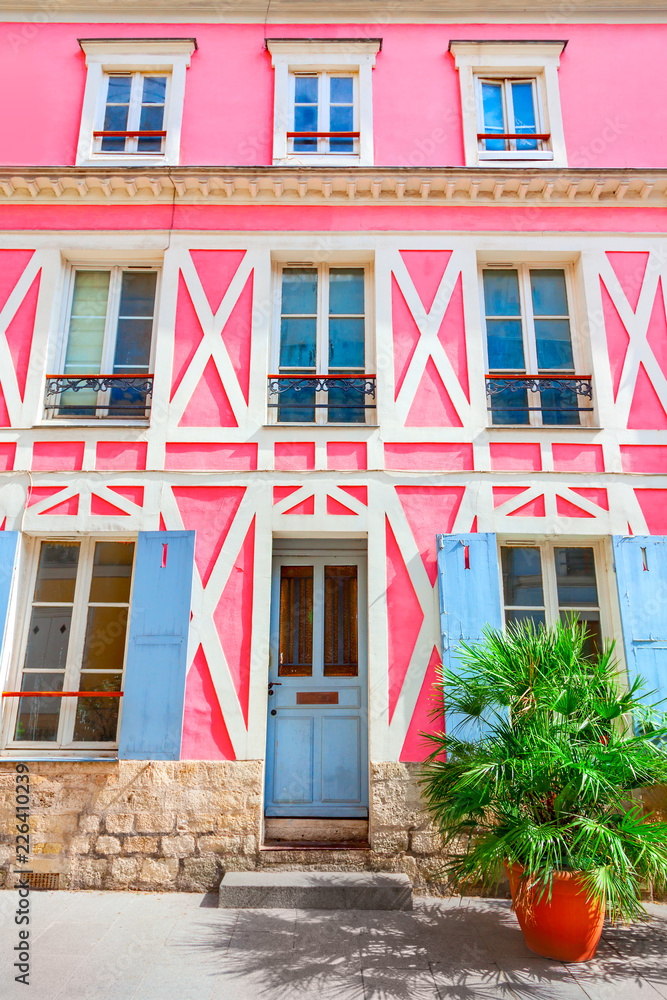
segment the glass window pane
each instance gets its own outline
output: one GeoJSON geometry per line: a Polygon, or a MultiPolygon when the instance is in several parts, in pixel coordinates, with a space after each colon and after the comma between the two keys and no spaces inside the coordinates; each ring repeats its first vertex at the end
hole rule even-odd
{"type": "Polygon", "coordinates": [[[365,414],[365,405],[371,403],[372,399],[364,394],[365,379],[348,379],[340,383],[331,382],[328,392],[328,421],[344,423],[364,423],[366,419],[365,414]]]}
{"type": "MultiPolygon", "coordinates": [[[[57,740],[59,717],[62,699],[53,697],[38,698],[30,697],[20,699],[14,738],[18,741],[53,741],[57,740]]],[[[61,691],[63,687],[64,673],[28,673],[23,676],[21,691],[61,691]]]]}
{"type": "Polygon", "coordinates": [[[512,100],[514,111],[514,124],[517,132],[526,131],[536,131],[536,122],[533,95],[533,88],[532,81],[512,82],[512,100]]]}
{"type": "Polygon", "coordinates": [[[281,570],[280,611],[279,676],[311,676],[313,661],[313,581],[314,571],[312,566],[282,566],[281,570]]]}
{"type": "Polygon", "coordinates": [[[506,624],[515,623],[520,623],[530,621],[534,624],[536,628],[545,624],[545,612],[536,610],[506,610],[505,615],[505,620],[506,624]]]}
{"type": "Polygon", "coordinates": [[[312,103],[317,104],[318,100],[318,90],[319,78],[315,76],[308,77],[304,76],[297,76],[295,79],[295,103],[312,103]]]}
{"type": "Polygon", "coordinates": [[[330,97],[331,103],[339,103],[344,104],[353,102],[353,77],[330,77],[330,97]]]}
{"type": "Polygon", "coordinates": [[[142,103],[162,104],[165,102],[167,78],[164,76],[145,76],[143,80],[143,92],[142,103]]]}
{"type": "Polygon", "coordinates": [[[488,361],[490,371],[503,370],[518,372],[525,370],[522,325],[521,320],[503,320],[487,319],[487,339],[488,361]]]}
{"type": "Polygon", "coordinates": [[[524,425],[529,423],[528,399],[526,389],[506,388],[499,392],[494,393],[489,397],[492,414],[492,423],[501,425],[518,424],[524,425]]]}
{"type": "Polygon", "coordinates": [[[352,367],[363,370],[365,362],[364,345],[364,318],[331,318],[329,325],[329,367],[343,368],[352,367]]]}
{"type": "Polygon", "coordinates": [[[122,671],[124,662],[125,638],[129,610],[125,607],[94,607],[88,607],[86,633],[81,671],[96,670],[113,670],[122,671]]]}
{"type": "Polygon", "coordinates": [[[134,542],[96,542],[89,598],[89,602],[110,603],[129,603],[134,550],[134,542]]]}
{"type": "MultiPolygon", "coordinates": [[[[502,91],[502,83],[482,82],[483,128],[479,130],[488,133],[505,133],[502,91]]],[[[506,146],[505,139],[491,140],[486,139],[484,149],[492,151],[504,150],[506,146]]]]}
{"type": "Polygon", "coordinates": [[[483,279],[486,317],[521,317],[521,312],[518,277],[518,272],[512,269],[494,271],[486,269],[483,273],[483,279]]]}
{"type": "MultiPolygon", "coordinates": [[[[99,698],[77,698],[76,713],[73,740],[77,742],[111,742],[116,741],[120,699],[115,697],[103,697],[99,698]]],[[[109,674],[82,673],[79,690],[84,691],[121,691],[121,673],[109,674]]]]}
{"type": "Polygon", "coordinates": [[[301,422],[312,423],[315,419],[315,390],[307,387],[300,387],[290,382],[288,388],[283,388],[279,395],[278,422],[301,422]]]}
{"type": "Polygon", "coordinates": [[[352,106],[333,106],[330,111],[330,131],[353,131],[354,127],[353,110],[352,106]]]}
{"type": "Polygon", "coordinates": [[[102,353],[109,291],[110,271],[78,271],[75,276],[66,356],[64,370],[64,374],[99,373],[102,353]]]}
{"type": "Polygon", "coordinates": [[[603,648],[603,639],[601,629],[600,615],[598,611],[582,611],[581,613],[561,611],[560,615],[562,622],[570,622],[574,616],[578,621],[586,629],[586,636],[583,649],[584,656],[589,657],[599,654],[603,648]]]}
{"type": "Polygon", "coordinates": [[[504,598],[505,606],[520,606],[537,607],[544,606],[540,550],[536,547],[520,547],[502,547],[501,552],[504,598]]]}
{"type": "Polygon", "coordinates": [[[564,271],[560,269],[540,269],[530,271],[530,279],[533,309],[535,316],[568,316],[568,308],[565,277],[564,271]]]}
{"type": "Polygon", "coordinates": [[[297,105],[295,108],[295,116],[294,131],[298,132],[313,131],[318,131],[318,109],[316,105],[297,105]]]}
{"type": "Polygon", "coordinates": [[[364,291],[364,268],[332,268],[329,273],[329,312],[333,315],[363,315],[365,310],[364,291]]]}
{"type": "Polygon", "coordinates": [[[129,104],[132,79],[130,75],[124,76],[113,75],[108,77],[107,103],[114,103],[129,104]]]}
{"type": "Polygon", "coordinates": [[[581,422],[578,410],[579,398],[574,391],[566,389],[542,389],[540,395],[542,410],[542,422],[546,425],[579,425],[581,422]]]}
{"type": "Polygon", "coordinates": [[[554,550],[556,569],[559,607],[573,607],[598,606],[598,599],[595,570],[594,549],[586,547],[559,547],[554,550]]]}
{"type": "Polygon", "coordinates": [[[67,607],[52,607],[34,606],[32,609],[24,667],[27,670],[54,671],[64,671],[66,665],[68,646],[71,628],[72,609],[67,607]]]}
{"type": "Polygon", "coordinates": [[[281,340],[279,362],[281,368],[286,367],[302,369],[315,369],[316,359],[316,318],[302,319],[283,317],[281,324],[281,340]]]}
{"type": "Polygon", "coordinates": [[[535,326],[538,366],[539,370],[574,370],[574,365],[571,341],[569,319],[535,319],[535,326]]]}
{"type": "Polygon", "coordinates": [[[74,600],[75,585],[79,554],[79,542],[42,542],[41,545],[34,597],[34,602],[55,602],[70,603],[74,600]]]}
{"type": "Polygon", "coordinates": [[[285,268],[282,273],[282,298],[281,311],[282,315],[317,315],[317,287],[318,279],[317,270],[313,268],[285,268]]]}
{"type": "Polygon", "coordinates": [[[120,305],[114,359],[114,372],[123,373],[123,371],[147,371],[149,365],[157,275],[156,272],[123,272],[122,279],[120,305]]]}
{"type": "MultiPolygon", "coordinates": [[[[126,131],[128,127],[127,125],[129,109],[129,105],[108,105],[105,112],[105,116],[103,126],[103,131],[126,131]]],[[[122,150],[125,144],[125,137],[108,137],[105,142],[109,139],[119,144],[122,150]]]]}
{"type": "MultiPolygon", "coordinates": [[[[142,107],[140,117],[139,126],[140,130],[153,131],[158,131],[163,129],[164,113],[164,106],[160,105],[152,105],[142,107]]],[[[158,148],[161,148],[161,137],[145,137],[158,144],[158,148]]]]}
{"type": "Polygon", "coordinates": [[[324,609],[324,676],[333,676],[356,677],[358,672],[357,629],[357,566],[326,566],[324,572],[325,586],[324,609]]]}

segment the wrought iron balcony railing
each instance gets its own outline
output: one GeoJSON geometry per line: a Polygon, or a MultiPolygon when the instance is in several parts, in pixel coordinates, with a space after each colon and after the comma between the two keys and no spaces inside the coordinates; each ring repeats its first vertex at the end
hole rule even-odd
{"type": "Polygon", "coordinates": [[[122,417],[146,418],[149,414],[153,389],[153,374],[97,374],[57,375],[51,374],[46,376],[45,411],[47,417],[94,417],[100,419],[122,417]]]}
{"type": "Polygon", "coordinates": [[[329,375],[306,374],[268,375],[268,408],[277,411],[278,422],[315,422],[317,411],[327,411],[327,422],[366,422],[366,411],[376,410],[376,374],[329,375]]]}
{"type": "Polygon", "coordinates": [[[588,375],[535,375],[517,374],[495,375],[486,375],[486,392],[489,402],[487,409],[492,415],[493,423],[508,424],[516,423],[527,424],[531,422],[530,413],[540,413],[543,424],[579,424],[583,413],[593,412],[593,406],[579,406],[579,398],[592,401],[592,377],[588,375]]]}

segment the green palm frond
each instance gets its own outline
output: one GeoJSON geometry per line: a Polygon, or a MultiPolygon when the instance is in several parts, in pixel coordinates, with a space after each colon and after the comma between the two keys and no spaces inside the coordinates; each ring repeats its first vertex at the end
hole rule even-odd
{"type": "Polygon", "coordinates": [[[493,884],[502,874],[503,862],[516,862],[527,870],[540,893],[550,893],[553,873],[559,870],[579,871],[590,896],[603,901],[612,919],[642,919],[641,891],[645,883],[667,886],[667,825],[648,815],[632,797],[640,789],[667,782],[667,717],[659,704],[646,704],[650,695],[638,679],[629,688],[621,682],[612,643],[592,657],[586,655],[586,632],[574,617],[549,629],[529,622],[511,624],[505,632],[488,628],[480,644],[463,643],[458,653],[459,669],[441,669],[436,689],[447,718],[457,717],[450,731],[424,734],[432,749],[421,774],[422,790],[430,811],[452,853],[441,874],[458,890],[471,882],[493,884]]]}

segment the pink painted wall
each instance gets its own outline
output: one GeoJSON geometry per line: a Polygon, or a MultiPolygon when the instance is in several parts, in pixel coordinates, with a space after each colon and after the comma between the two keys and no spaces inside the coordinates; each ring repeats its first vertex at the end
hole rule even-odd
{"type": "Polygon", "coordinates": [[[85,78],[85,62],[76,39],[80,37],[197,37],[199,46],[188,72],[184,110],[181,163],[188,164],[267,164],[271,162],[273,72],[263,37],[383,37],[374,72],[374,102],[376,163],[384,165],[461,165],[463,156],[458,75],[447,49],[451,38],[527,39],[569,39],[558,73],[569,162],[574,167],[634,166],[655,168],[664,164],[667,138],[655,125],[662,115],[661,90],[655,86],[656,68],[663,64],[667,35],[666,25],[349,25],[270,25],[265,33],[263,24],[58,24],[41,22],[2,25],[0,74],[4,91],[14,95],[4,108],[4,128],[0,137],[0,163],[33,165],[74,164],[85,78]]]}

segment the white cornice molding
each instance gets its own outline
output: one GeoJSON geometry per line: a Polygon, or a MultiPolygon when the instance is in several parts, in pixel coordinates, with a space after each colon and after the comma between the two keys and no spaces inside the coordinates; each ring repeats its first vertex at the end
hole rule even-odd
{"type": "MultiPolygon", "coordinates": [[[[272,0],[267,11],[267,0],[151,0],[117,0],[111,5],[94,5],[88,0],[58,0],[58,4],[46,4],[49,22],[133,23],[185,23],[197,21],[204,23],[341,23],[358,24],[419,23],[634,23],[667,21],[667,2],[663,0],[581,0],[568,3],[560,9],[550,0],[417,0],[377,0],[370,6],[367,0],[330,0],[326,4],[312,0],[272,0]]],[[[0,19],[24,22],[39,21],[40,26],[45,18],[45,0],[0,0],[0,19]]]]}
{"type": "Polygon", "coordinates": [[[342,52],[363,55],[375,55],[382,49],[382,38],[304,38],[266,37],[265,42],[266,47],[273,57],[280,56],[286,58],[296,55],[318,56],[322,54],[332,54],[337,55],[342,52]]]}
{"type": "Polygon", "coordinates": [[[460,168],[382,168],[310,169],[283,167],[236,168],[200,167],[101,169],[35,167],[22,169],[0,167],[0,204],[172,204],[323,204],[334,205],[367,204],[473,205],[563,207],[665,207],[667,203],[667,170],[619,169],[615,170],[460,168]]]}
{"type": "Polygon", "coordinates": [[[79,38],[78,42],[86,57],[87,65],[92,61],[107,61],[119,56],[135,56],[183,57],[189,66],[189,58],[198,47],[196,38],[188,37],[178,38],[171,38],[79,38]]]}

